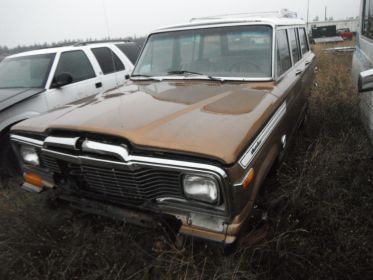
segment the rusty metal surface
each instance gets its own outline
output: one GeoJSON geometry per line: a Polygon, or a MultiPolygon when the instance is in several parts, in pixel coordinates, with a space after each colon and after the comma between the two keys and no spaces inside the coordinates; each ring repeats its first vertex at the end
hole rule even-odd
{"type": "Polygon", "coordinates": [[[83,100],[56,110],[42,116],[31,119],[16,125],[13,130],[44,133],[49,129],[63,129],[77,131],[86,131],[117,136],[127,139],[135,145],[210,157],[227,164],[233,164],[241,154],[247,143],[259,130],[270,117],[279,105],[278,100],[269,89],[274,88],[274,83],[228,83],[194,82],[186,81],[184,82],[132,82],[114,91],[83,100]],[[230,137],[221,137],[228,134],[230,137]]]}

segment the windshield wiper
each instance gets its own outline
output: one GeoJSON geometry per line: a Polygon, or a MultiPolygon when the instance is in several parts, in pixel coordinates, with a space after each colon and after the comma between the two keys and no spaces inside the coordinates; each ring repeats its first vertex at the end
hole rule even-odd
{"type": "Polygon", "coordinates": [[[220,78],[205,74],[191,71],[185,70],[175,70],[167,72],[167,74],[172,75],[193,75],[204,76],[208,78],[210,80],[218,81],[223,82],[225,82],[225,80],[221,78],[220,78]]]}
{"type": "Polygon", "coordinates": [[[142,77],[147,79],[145,80],[163,81],[160,79],[156,78],[153,76],[141,74],[133,74],[135,75],[131,75],[131,79],[133,77],[137,77],[141,78],[142,77]]]}

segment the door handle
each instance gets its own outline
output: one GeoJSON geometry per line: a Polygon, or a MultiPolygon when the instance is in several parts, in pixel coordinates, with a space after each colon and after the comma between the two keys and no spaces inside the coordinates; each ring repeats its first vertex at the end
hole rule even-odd
{"type": "Polygon", "coordinates": [[[303,70],[299,69],[296,71],[296,76],[298,76],[303,73],[303,70]]]}
{"type": "Polygon", "coordinates": [[[102,83],[100,82],[99,82],[95,84],[96,88],[101,88],[102,87],[102,83]]]}
{"type": "Polygon", "coordinates": [[[305,64],[307,67],[310,63],[311,65],[311,61],[306,61],[305,64]]]}

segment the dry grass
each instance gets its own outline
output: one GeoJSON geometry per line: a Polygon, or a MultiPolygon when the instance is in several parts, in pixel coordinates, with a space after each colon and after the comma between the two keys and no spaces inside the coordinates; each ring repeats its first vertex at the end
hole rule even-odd
{"type": "Polygon", "coordinates": [[[155,231],[117,223],[107,219],[88,215],[64,207],[56,209],[47,199],[45,195],[38,196],[11,189],[10,185],[15,184],[14,179],[3,183],[3,190],[0,194],[0,279],[370,279],[373,274],[373,189],[372,150],[359,120],[358,97],[350,79],[351,55],[325,54],[317,47],[320,71],[317,78],[319,86],[309,99],[310,117],[304,128],[296,139],[292,150],[282,166],[266,181],[265,206],[269,211],[268,235],[258,243],[252,244],[253,238],[244,238],[241,248],[228,257],[222,256],[220,249],[189,241],[184,250],[178,251],[165,239],[162,230],[155,231]]]}

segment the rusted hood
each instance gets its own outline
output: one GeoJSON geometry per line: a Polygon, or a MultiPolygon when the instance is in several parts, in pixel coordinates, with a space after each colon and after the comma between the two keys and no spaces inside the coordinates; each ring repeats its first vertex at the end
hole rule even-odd
{"type": "Polygon", "coordinates": [[[195,155],[208,156],[228,164],[234,163],[250,141],[270,117],[276,107],[277,99],[270,91],[272,84],[223,84],[215,82],[130,82],[122,87],[110,92],[81,100],[41,116],[23,122],[15,126],[12,130],[30,131],[34,132],[45,133],[50,129],[60,129],[108,134],[123,137],[135,145],[195,155]]]}

